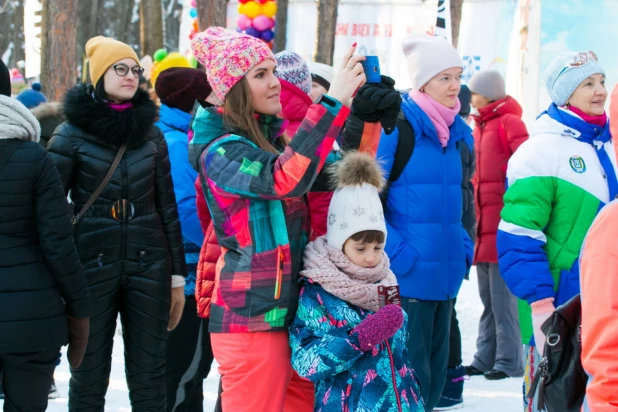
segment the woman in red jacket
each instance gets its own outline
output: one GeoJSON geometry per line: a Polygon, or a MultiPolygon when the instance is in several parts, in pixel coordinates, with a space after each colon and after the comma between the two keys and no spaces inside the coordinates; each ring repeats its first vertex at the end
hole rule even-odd
{"type": "Polygon", "coordinates": [[[468,86],[472,92],[472,105],[480,112],[474,117],[476,125],[474,131],[476,159],[476,173],[473,180],[475,188],[475,203],[478,225],[474,259],[477,269],[480,296],[484,306],[484,310],[480,320],[477,350],[472,363],[467,369],[468,375],[479,375],[484,374],[487,379],[493,380],[523,376],[521,335],[519,330],[516,299],[508,289],[500,274],[496,246],[496,235],[503,206],[503,198],[506,188],[506,172],[509,159],[515,151],[529,136],[521,117],[523,110],[516,100],[506,95],[504,79],[498,71],[486,70],[478,73],[471,79],[468,86]]]}

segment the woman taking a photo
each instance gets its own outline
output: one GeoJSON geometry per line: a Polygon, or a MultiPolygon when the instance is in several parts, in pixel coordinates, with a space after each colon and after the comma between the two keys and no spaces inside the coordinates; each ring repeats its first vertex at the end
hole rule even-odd
{"type": "Polygon", "coordinates": [[[353,94],[365,81],[360,55],[353,57],[354,47],[347,55],[339,75],[333,82],[329,94],[310,107],[304,120],[287,145],[281,135],[285,123],[276,117],[281,111],[280,95],[281,87],[275,73],[275,57],[265,43],[252,37],[217,28],[210,28],[195,37],[192,44],[194,54],[205,67],[215,98],[222,107],[198,108],[193,125],[195,136],[191,143],[190,156],[198,169],[222,254],[218,262],[210,318],[211,340],[223,382],[222,409],[229,411],[269,412],[286,410],[300,412],[313,410],[313,387],[293,374],[287,328],[294,318],[298,301],[299,286],[297,282],[302,263],[302,254],[309,237],[309,212],[305,194],[310,190],[346,120],[349,110],[341,102],[349,102],[353,94]]]}
{"type": "Polygon", "coordinates": [[[132,408],[136,411],[162,411],[166,409],[166,387],[165,368],[167,332],[175,327],[183,311],[186,269],[181,232],[173,186],[167,145],[160,130],[154,126],[158,111],[147,92],[138,88],[138,80],[143,71],[136,54],[130,46],[110,38],[94,37],[85,45],[90,64],[91,86],[79,85],[68,91],[63,108],[68,121],[57,128],[47,147],[61,175],[65,190],[74,204],[74,226],[76,243],[94,305],[87,351],[81,366],[72,370],[69,393],[69,411],[103,409],[111,366],[113,341],[118,313],[122,321],[127,381],[132,408]]]}

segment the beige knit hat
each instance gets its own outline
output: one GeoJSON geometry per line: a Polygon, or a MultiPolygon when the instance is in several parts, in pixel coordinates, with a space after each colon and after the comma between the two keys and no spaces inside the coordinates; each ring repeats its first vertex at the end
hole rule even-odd
{"type": "Polygon", "coordinates": [[[431,79],[445,70],[456,67],[463,69],[464,64],[456,49],[442,37],[436,37],[425,34],[418,33],[414,33],[403,40],[403,50],[406,57],[411,81],[415,89],[419,90],[428,83],[431,79]]]}

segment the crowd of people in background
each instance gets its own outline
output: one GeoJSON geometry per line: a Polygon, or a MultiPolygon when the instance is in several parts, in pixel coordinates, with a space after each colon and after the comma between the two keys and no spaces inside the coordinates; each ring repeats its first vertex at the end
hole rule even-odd
{"type": "Polygon", "coordinates": [[[593,51],[560,54],[548,67],[544,81],[552,103],[527,130],[521,105],[506,93],[505,78],[496,70],[481,70],[462,86],[463,62],[456,49],[441,38],[415,33],[404,40],[403,49],[413,89],[399,91],[390,76],[369,83],[354,43],[338,68],[307,61],[291,50],[274,54],[263,41],[215,26],[194,36],[191,50],[202,67],[195,70],[181,53],[165,54],[146,78],[135,50],[120,41],[98,35],[85,44],[90,81],[67,90],[63,102],[47,102],[38,82],[27,88],[20,71],[0,65],[0,375],[5,411],[44,411],[55,390],[53,375],[63,346],[68,344],[70,411],[103,410],[110,376],[114,338],[120,317],[127,384],[133,411],[203,411],[203,384],[216,358],[221,376],[216,411],[347,411],[416,412],[462,408],[464,380],[478,374],[489,380],[523,377],[524,412],[547,411],[534,376],[544,367],[545,326],[557,308],[582,292],[581,362],[589,377],[584,411],[618,411],[616,261],[615,234],[618,209],[610,202],[618,196],[617,162],[606,104],[608,98],[604,69],[593,51]],[[458,292],[474,265],[483,308],[474,359],[463,365],[461,333],[455,308],[458,292]]]}

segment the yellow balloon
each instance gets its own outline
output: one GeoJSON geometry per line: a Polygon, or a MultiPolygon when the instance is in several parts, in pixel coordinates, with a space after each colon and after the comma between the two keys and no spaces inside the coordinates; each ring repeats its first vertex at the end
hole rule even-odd
{"type": "Polygon", "coordinates": [[[243,14],[252,19],[259,15],[261,11],[261,9],[258,3],[254,1],[250,1],[245,4],[244,12],[243,14]]]}
{"type": "Polygon", "coordinates": [[[243,14],[244,16],[245,12],[245,9],[246,5],[241,3],[239,3],[238,8],[238,10],[239,14],[243,14]]]}
{"type": "Polygon", "coordinates": [[[273,18],[275,17],[277,10],[277,5],[275,1],[266,1],[261,7],[261,14],[262,14],[268,17],[273,18]]]}

